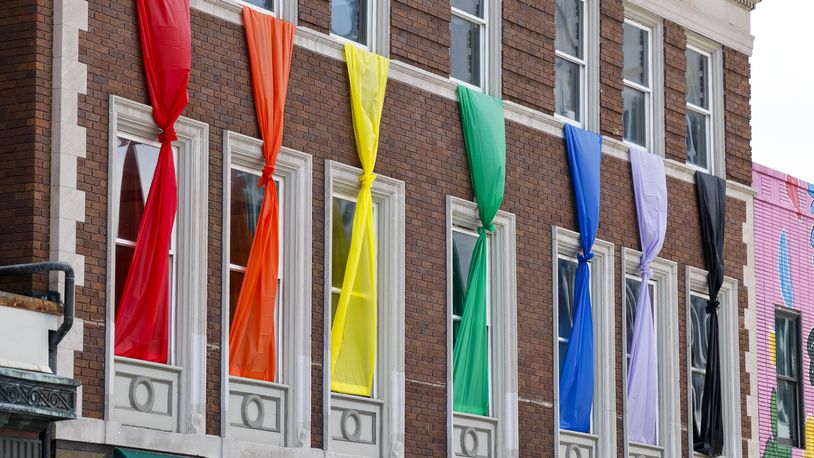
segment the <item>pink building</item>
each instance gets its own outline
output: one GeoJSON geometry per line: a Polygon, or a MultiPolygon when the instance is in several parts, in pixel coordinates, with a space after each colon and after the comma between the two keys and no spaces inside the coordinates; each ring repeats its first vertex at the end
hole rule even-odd
{"type": "Polygon", "coordinates": [[[814,457],[814,185],[754,163],[753,170],[753,186],[758,191],[754,202],[755,224],[755,259],[757,294],[757,333],[759,357],[759,407],[761,455],[768,458],[795,457],[814,457]]]}

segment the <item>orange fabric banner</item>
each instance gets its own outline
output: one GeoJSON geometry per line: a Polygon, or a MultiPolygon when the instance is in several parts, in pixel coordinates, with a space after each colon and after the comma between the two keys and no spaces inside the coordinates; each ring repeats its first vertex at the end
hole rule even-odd
{"type": "Polygon", "coordinates": [[[230,375],[269,381],[275,381],[276,351],[274,313],[279,263],[279,225],[277,192],[273,177],[276,160],[282,144],[283,117],[289,74],[295,27],[291,24],[245,6],[243,14],[251,66],[252,82],[257,117],[263,143],[263,152],[265,163],[259,185],[265,187],[263,200],[230,333],[230,375]]]}

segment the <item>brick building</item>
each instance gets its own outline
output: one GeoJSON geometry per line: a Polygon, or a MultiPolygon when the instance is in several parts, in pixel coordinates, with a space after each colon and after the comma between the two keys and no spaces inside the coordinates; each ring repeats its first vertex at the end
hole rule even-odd
{"type": "Polygon", "coordinates": [[[813,396],[811,366],[813,346],[811,311],[812,295],[810,287],[814,274],[814,186],[759,164],[754,164],[753,181],[757,193],[755,197],[755,270],[757,281],[757,323],[759,407],[761,456],[802,456],[810,454],[814,448],[814,425],[810,406],[805,401],[813,396]]]}
{"type": "MultiPolygon", "coordinates": [[[[76,321],[58,355],[56,374],[80,381],[74,419],[55,423],[50,434],[57,457],[100,457],[135,449],[182,456],[635,456],[658,457],[691,456],[695,417],[693,383],[705,369],[691,362],[694,298],[704,296],[705,275],[693,173],[700,169],[726,179],[726,278],[722,292],[721,333],[726,457],[759,456],[758,397],[753,228],[754,223],[749,100],[750,11],[759,0],[708,0],[702,5],[681,0],[439,1],[399,0],[251,0],[297,26],[286,109],[282,151],[274,178],[280,183],[282,238],[280,384],[263,384],[229,377],[226,367],[231,306],[242,266],[234,211],[248,202],[262,166],[241,4],[232,0],[190,0],[192,47],[189,105],[175,126],[179,205],[175,229],[170,363],[162,366],[113,356],[113,325],[122,266],[134,241],[132,220],[126,220],[122,188],[148,190],[157,142],[141,57],[135,2],[128,0],[13,0],[1,4],[0,113],[0,265],[52,260],[70,263],[76,271],[76,321]],[[334,285],[331,258],[339,218],[352,202],[359,173],[342,45],[350,40],[391,59],[373,191],[379,240],[380,322],[375,395],[364,399],[330,393],[326,366],[334,285]],[[455,87],[462,81],[503,100],[506,123],[506,192],[493,236],[493,337],[491,415],[482,419],[452,414],[451,391],[453,242],[464,244],[477,225],[455,87]],[[579,248],[573,193],[563,139],[563,123],[574,123],[604,136],[600,220],[592,265],[597,379],[590,435],[559,430],[557,388],[562,326],[569,306],[560,304],[579,248]],[[635,143],[664,158],[670,202],[666,242],[653,268],[661,398],[658,446],[629,443],[626,438],[626,363],[632,289],[638,287],[640,249],[627,144],[635,143]]],[[[61,291],[61,276],[37,274],[2,278],[2,288],[25,296],[61,291]]],[[[14,361],[14,351],[7,347],[0,359],[14,361]]]]}

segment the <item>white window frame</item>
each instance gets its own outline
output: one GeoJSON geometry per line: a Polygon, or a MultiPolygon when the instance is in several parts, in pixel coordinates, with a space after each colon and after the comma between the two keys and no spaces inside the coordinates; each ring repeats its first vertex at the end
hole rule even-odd
{"type": "MultiPolygon", "coordinates": [[[[455,83],[464,85],[472,89],[490,94],[501,99],[502,92],[502,20],[491,20],[491,18],[502,18],[502,0],[482,0],[486,3],[483,8],[484,17],[480,18],[457,8],[451,6],[451,16],[456,16],[465,20],[479,25],[481,38],[480,49],[480,69],[481,85],[477,86],[465,81],[455,78],[450,74],[450,80],[455,83]]],[[[452,48],[450,45],[450,53],[452,48]]]]}
{"type": "MultiPolygon", "coordinates": [[[[648,114],[647,118],[648,131],[646,136],[648,145],[642,146],[649,151],[664,157],[665,147],[664,120],[664,69],[663,20],[658,16],[628,2],[624,2],[625,22],[648,31],[650,35],[650,80],[648,114]]],[[[641,90],[635,83],[631,83],[631,87],[641,90]]],[[[625,142],[633,146],[632,142],[625,142]]]]}
{"type": "MultiPolygon", "coordinates": [[[[583,2],[583,34],[582,39],[584,50],[584,59],[577,58],[555,48],[555,56],[576,64],[580,66],[580,109],[583,118],[579,121],[571,119],[556,112],[556,106],[553,114],[554,118],[562,122],[574,125],[591,131],[598,132],[600,127],[599,114],[600,92],[599,71],[600,67],[599,44],[599,33],[600,21],[599,0],[578,0],[583,2]]],[[[555,100],[556,98],[556,74],[555,76],[555,100]]]]}
{"type": "Polygon", "coordinates": [[[221,18],[228,21],[242,24],[242,10],[243,6],[247,6],[282,19],[296,25],[298,20],[298,2],[295,0],[275,0],[273,12],[254,5],[249,4],[239,0],[190,0],[190,7],[221,18]]]}
{"type": "Polygon", "coordinates": [[[377,304],[378,308],[377,331],[376,397],[372,399],[331,392],[331,277],[332,205],[333,197],[356,196],[359,191],[359,177],[362,173],[362,169],[326,159],[325,166],[325,217],[324,320],[323,376],[323,447],[326,451],[363,456],[404,456],[405,402],[404,345],[405,237],[405,182],[378,174],[371,187],[372,202],[376,209],[377,239],[377,304]],[[338,415],[333,409],[363,413],[377,405],[381,414],[375,425],[382,435],[376,451],[371,451],[369,446],[338,440],[333,437],[332,416],[338,415]]]}
{"type": "Polygon", "coordinates": [[[592,419],[592,430],[590,434],[561,430],[559,414],[560,401],[559,396],[559,365],[557,361],[559,353],[558,302],[558,259],[562,257],[569,258],[576,258],[581,249],[579,233],[559,227],[552,226],[552,286],[553,342],[552,365],[554,396],[553,423],[554,427],[554,456],[566,458],[571,456],[567,450],[578,449],[571,453],[594,453],[589,456],[616,457],[616,383],[597,383],[606,380],[615,380],[616,369],[615,356],[615,285],[614,281],[615,263],[615,244],[596,238],[593,248],[594,258],[590,261],[592,309],[594,328],[594,393],[592,419]]]}
{"type": "MultiPolygon", "coordinates": [[[[657,428],[658,444],[657,448],[647,444],[638,444],[627,440],[627,365],[622,372],[625,394],[623,398],[623,406],[625,433],[625,456],[658,457],[667,457],[680,456],[683,437],[681,429],[680,370],[679,356],[675,351],[679,346],[677,321],[670,312],[678,309],[678,266],[676,262],[657,257],[649,265],[653,275],[649,283],[654,286],[654,325],[657,341],[659,418],[657,428]]],[[[622,342],[626,347],[627,337],[627,308],[626,279],[632,277],[641,281],[641,252],[628,248],[622,248],[622,264],[625,277],[622,283],[623,316],[622,321],[622,342]]]]}
{"type": "MultiPolygon", "coordinates": [[[[117,407],[116,388],[117,375],[139,376],[152,386],[156,382],[167,385],[178,398],[171,401],[171,422],[163,428],[170,432],[203,435],[205,430],[205,394],[207,291],[207,255],[208,237],[206,229],[208,222],[208,162],[199,159],[208,155],[208,124],[180,116],[174,125],[179,139],[172,144],[177,151],[177,181],[179,197],[176,220],[177,232],[188,235],[177,239],[176,281],[174,286],[178,300],[175,324],[175,366],[158,364],[114,356],[115,316],[115,230],[111,226],[117,210],[113,203],[118,200],[111,179],[108,188],[107,282],[106,289],[106,337],[105,418],[109,421],[130,425],[138,429],[144,423],[151,422],[148,417],[153,411],[141,412],[117,407]]],[[[116,139],[121,134],[150,143],[161,133],[153,121],[151,107],[113,95],[109,98],[109,145],[108,176],[113,178],[116,139]]],[[[127,396],[119,392],[119,401],[127,396]]]]}
{"type": "Polygon", "coordinates": [[[515,215],[499,210],[492,222],[496,230],[489,235],[487,257],[488,261],[487,272],[489,283],[487,290],[489,309],[486,317],[491,317],[490,336],[490,417],[453,412],[453,391],[452,368],[453,355],[452,270],[453,231],[462,228],[466,231],[476,230],[481,224],[476,203],[451,196],[446,196],[447,282],[447,455],[451,457],[464,455],[455,455],[456,424],[463,430],[471,428],[472,434],[487,436],[492,430],[495,434],[490,441],[494,446],[487,456],[519,456],[517,336],[516,251],[516,229],[515,215]]]}
{"type": "MultiPolygon", "coordinates": [[[[721,381],[722,391],[722,408],[724,435],[723,458],[741,458],[742,454],[741,410],[739,354],[739,334],[738,281],[730,277],[725,277],[718,297],[720,304],[718,312],[721,381]]],[[[687,433],[688,449],[693,450],[693,433],[691,425],[693,420],[691,375],[692,371],[691,352],[692,339],[691,318],[691,295],[708,296],[707,271],[690,266],[686,266],[686,288],[685,320],[686,346],[685,350],[686,360],[685,373],[687,388],[686,392],[688,421],[687,433]]],[[[699,458],[706,456],[693,452],[692,456],[699,458]]]]}
{"type": "MultiPolygon", "coordinates": [[[[366,17],[366,31],[368,38],[368,43],[363,44],[336,34],[329,30],[329,36],[337,40],[342,43],[350,43],[363,49],[380,55],[385,57],[389,57],[390,47],[390,0],[358,0],[361,1],[366,1],[368,9],[366,17]]],[[[328,2],[330,7],[330,0],[328,2]]]]}
{"type": "MultiPolygon", "coordinates": [[[[265,164],[261,140],[230,131],[224,131],[223,143],[224,159],[223,242],[222,312],[221,371],[221,431],[224,438],[262,443],[282,447],[311,448],[311,240],[312,220],[311,216],[312,160],[310,155],[285,147],[281,148],[275,166],[274,180],[280,185],[281,254],[280,276],[283,286],[280,295],[281,320],[278,324],[280,343],[277,350],[284,352],[280,359],[278,383],[258,381],[229,376],[230,280],[231,171],[235,169],[260,174],[265,164]],[[235,406],[230,405],[231,391],[250,396],[257,402],[273,403],[282,398],[278,406],[278,431],[269,433],[231,424],[230,413],[232,409],[244,410],[251,403],[245,402],[235,406]]],[[[241,448],[232,450],[237,455],[241,448]]]]}
{"type": "Polygon", "coordinates": [[[789,322],[796,326],[794,338],[796,337],[797,352],[792,356],[798,360],[797,377],[790,377],[779,374],[775,369],[775,375],[776,391],[779,386],[780,381],[796,384],[796,393],[795,406],[796,413],[794,417],[795,422],[793,428],[797,435],[797,440],[778,437],[777,442],[791,448],[801,449],[805,449],[805,430],[806,416],[804,402],[804,389],[805,385],[803,373],[802,354],[803,350],[802,333],[802,316],[799,311],[789,307],[779,306],[775,306],[773,311],[775,321],[774,334],[776,340],[777,332],[776,320],[780,318],[789,322]]]}
{"type": "Polygon", "coordinates": [[[708,152],[707,161],[708,168],[704,168],[691,163],[687,159],[684,163],[693,170],[700,170],[726,179],[725,142],[723,68],[723,53],[721,45],[689,31],[685,34],[687,38],[687,48],[708,57],[709,61],[709,75],[708,88],[709,109],[698,107],[685,101],[686,109],[708,116],[707,131],[708,152]]]}

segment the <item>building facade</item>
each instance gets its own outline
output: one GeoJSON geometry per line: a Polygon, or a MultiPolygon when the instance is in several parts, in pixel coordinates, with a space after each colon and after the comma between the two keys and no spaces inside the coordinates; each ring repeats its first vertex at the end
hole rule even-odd
{"type": "MultiPolygon", "coordinates": [[[[701,352],[706,281],[694,173],[701,170],[726,180],[725,279],[721,293],[720,336],[725,457],[757,456],[764,450],[758,424],[756,309],[749,93],[750,13],[755,1],[713,0],[701,5],[680,0],[438,1],[374,0],[269,0],[250,3],[296,25],[281,152],[274,173],[280,203],[281,247],[277,384],[228,376],[229,331],[258,203],[255,189],[263,167],[241,3],[230,0],[190,0],[192,59],[188,106],[175,126],[174,150],[179,202],[170,250],[170,348],[165,365],[114,356],[116,309],[159,150],[141,54],[136,6],[131,0],[21,0],[2,4],[3,54],[0,165],[0,265],[52,260],[70,263],[76,272],[76,321],[60,351],[56,374],[79,380],[75,419],[55,423],[51,438],[57,457],[102,456],[139,450],[182,456],[691,456],[706,363],[690,356],[701,352]],[[372,193],[378,252],[378,335],[373,395],[364,398],[331,392],[329,374],[332,306],[341,289],[342,240],[348,236],[361,172],[354,137],[343,44],[350,42],[389,59],[389,72],[372,193]],[[503,100],[506,143],[506,192],[489,238],[490,407],[487,416],[452,414],[452,348],[457,319],[455,287],[479,228],[455,88],[461,83],[503,100]],[[563,134],[566,122],[602,135],[600,222],[591,262],[596,382],[589,433],[575,433],[559,428],[559,364],[570,333],[569,299],[579,252],[575,205],[563,134]],[[652,294],[659,367],[658,439],[655,446],[627,441],[626,368],[641,254],[628,151],[632,143],[664,158],[670,207],[665,244],[653,266],[652,294]]],[[[3,280],[2,289],[28,295],[62,291],[60,276],[29,275],[3,280]]]]}
{"type": "Polygon", "coordinates": [[[757,287],[760,429],[761,456],[809,456],[814,450],[814,420],[805,401],[812,397],[811,346],[814,341],[810,334],[812,327],[810,312],[812,299],[809,286],[814,276],[814,186],[788,175],[755,163],[752,182],[757,192],[755,199],[755,246],[757,287]]]}

